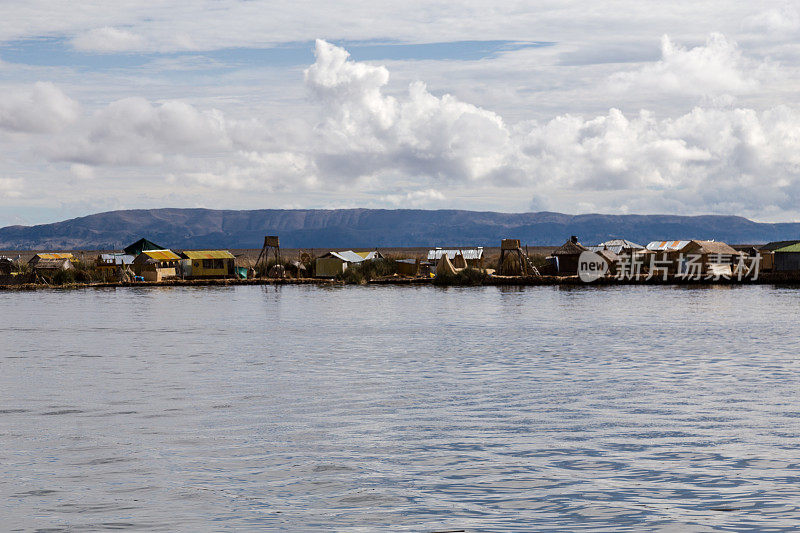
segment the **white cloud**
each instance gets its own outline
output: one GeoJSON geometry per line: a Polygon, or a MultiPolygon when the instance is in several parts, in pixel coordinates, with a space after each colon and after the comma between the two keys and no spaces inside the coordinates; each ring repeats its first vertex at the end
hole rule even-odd
{"type": "Polygon", "coordinates": [[[240,152],[224,160],[202,165],[205,170],[185,172],[184,177],[186,183],[195,183],[211,189],[241,191],[297,191],[308,190],[320,185],[311,161],[301,154],[288,152],[276,153],[240,152]]]}
{"type": "Polygon", "coordinates": [[[71,175],[80,180],[89,180],[95,178],[95,173],[94,168],[88,165],[80,164],[76,163],[69,166],[71,175]]]}
{"type": "Polygon", "coordinates": [[[112,103],[96,112],[82,125],[82,135],[61,137],[51,151],[53,158],[90,165],[161,165],[169,154],[203,154],[208,156],[227,151],[231,144],[223,115],[217,110],[200,111],[191,105],[178,101],[170,101],[155,105],[142,98],[127,98],[112,103]]]}
{"type": "Polygon", "coordinates": [[[744,24],[746,29],[757,32],[762,32],[768,34],[790,34],[800,30],[800,14],[795,7],[787,4],[780,7],[767,9],[753,17],[747,19],[744,24]]]}
{"type": "MultiPolygon", "coordinates": [[[[614,108],[604,115],[589,118],[563,114],[547,121],[507,125],[498,115],[448,96],[435,97],[420,83],[412,83],[407,94],[387,95],[383,92],[389,77],[386,68],[349,61],[344,50],[320,42],[317,47],[317,62],[307,71],[306,80],[323,109],[317,165],[322,179],[362,179],[362,185],[377,187],[403,177],[413,189],[427,189],[446,184],[454,185],[528,186],[539,196],[568,189],[582,196],[594,191],[617,191],[627,204],[652,197],[655,190],[663,197],[683,197],[687,209],[702,209],[702,205],[734,205],[744,209],[779,202],[785,209],[800,187],[800,113],[796,108],[780,107],[760,112],[747,108],[699,107],[675,118],[660,118],[645,110],[631,117],[614,108]],[[767,189],[780,190],[781,194],[768,194],[767,189]]],[[[672,48],[656,71],[697,71],[701,64],[721,63],[718,56],[738,57],[738,52],[722,36],[712,36],[703,50],[682,51],[672,48]]],[[[399,200],[403,195],[393,195],[385,201],[399,200]]]]}
{"type": "MultiPolygon", "coordinates": [[[[230,47],[306,41],[322,35],[332,39],[364,40],[375,39],[415,42],[439,42],[480,38],[522,40],[531,38],[564,42],[586,42],[589,36],[596,40],[608,40],[610,36],[652,36],[678,28],[687,35],[703,35],[710,26],[726,33],[739,29],[742,22],[764,10],[763,3],[733,3],[723,0],[692,1],[682,0],[659,4],[625,0],[614,3],[614,9],[599,10],[591,3],[542,0],[535,5],[519,0],[504,2],[463,2],[454,10],[453,3],[439,0],[414,0],[365,4],[356,0],[344,0],[334,3],[317,0],[285,3],[262,1],[216,0],[143,2],[130,0],[54,2],[50,0],[0,3],[0,40],[31,38],[47,35],[84,36],[88,33],[109,29],[142,37],[148,50],[206,50],[230,47]]],[[[116,46],[124,38],[108,38],[116,46]]]]}
{"type": "Polygon", "coordinates": [[[759,65],[747,60],[742,54],[738,46],[719,33],[712,33],[707,39],[704,45],[688,49],[677,45],[666,35],[662,36],[661,59],[654,63],[650,63],[636,70],[618,73],[611,77],[611,85],[619,90],[630,91],[646,91],[652,94],[674,94],[700,96],[713,96],[729,94],[741,94],[755,91],[759,86],[759,65]]]}
{"type": "Polygon", "coordinates": [[[509,131],[503,121],[497,114],[460,101],[448,94],[438,97],[430,93],[423,82],[414,82],[409,86],[407,96],[400,100],[382,93],[390,77],[386,68],[348,60],[349,55],[344,49],[317,40],[315,64],[306,70],[306,83],[321,106],[324,118],[318,128],[320,136],[318,164],[321,174],[348,178],[376,176],[384,172],[398,172],[447,181],[480,180],[499,170],[508,152],[509,131]]]}
{"type": "Polygon", "coordinates": [[[386,195],[381,197],[382,201],[387,202],[397,207],[405,208],[412,207],[416,208],[423,207],[430,207],[435,205],[439,205],[446,200],[446,196],[440,191],[433,189],[412,191],[407,193],[393,194],[386,195]]]}
{"type": "Polygon", "coordinates": [[[7,199],[19,198],[22,196],[23,180],[18,178],[0,178],[0,198],[7,199]]]}
{"type": "Polygon", "coordinates": [[[78,118],[80,111],[80,107],[78,103],[66,95],[51,82],[37,82],[30,88],[21,90],[15,89],[6,96],[0,100],[0,128],[11,132],[30,133],[45,133],[58,131],[78,118]]]}
{"type": "Polygon", "coordinates": [[[74,48],[78,50],[84,51],[108,53],[109,52],[123,52],[143,49],[145,46],[145,39],[141,36],[126,30],[108,26],[96,28],[81,33],[74,37],[71,42],[74,48]]]}
{"type": "MultiPolygon", "coordinates": [[[[582,207],[598,211],[661,212],[795,213],[800,194],[800,109],[795,106],[756,107],[703,104],[674,113],[632,112],[614,108],[600,113],[553,113],[543,120],[510,123],[493,111],[448,94],[435,94],[420,81],[392,85],[386,66],[353,61],[345,50],[319,40],[314,63],[304,73],[310,104],[320,113],[315,122],[299,114],[290,121],[279,121],[265,114],[250,117],[251,109],[226,108],[178,100],[154,101],[139,97],[118,99],[83,116],[78,113],[36,140],[34,156],[46,155],[50,167],[66,164],[74,179],[96,179],[97,190],[128,198],[145,190],[160,190],[168,198],[208,199],[210,205],[245,206],[278,198],[297,204],[496,208],[512,210],[544,209],[574,212],[582,207]]],[[[711,37],[702,50],[674,48],[660,60],[636,72],[697,72],[700,65],[733,65],[728,81],[747,71],[739,66],[756,64],[723,37],[711,37]]]]}

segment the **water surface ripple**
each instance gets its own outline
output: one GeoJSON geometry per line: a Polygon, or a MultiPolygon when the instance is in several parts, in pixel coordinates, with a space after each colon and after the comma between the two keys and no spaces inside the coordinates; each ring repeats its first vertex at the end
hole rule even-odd
{"type": "Polygon", "coordinates": [[[800,521],[800,409],[798,379],[800,338],[796,332],[800,290],[773,287],[433,288],[224,287],[145,288],[0,293],[0,516],[3,530],[93,531],[101,529],[172,531],[241,530],[464,531],[701,531],[792,530],[800,521]]]}

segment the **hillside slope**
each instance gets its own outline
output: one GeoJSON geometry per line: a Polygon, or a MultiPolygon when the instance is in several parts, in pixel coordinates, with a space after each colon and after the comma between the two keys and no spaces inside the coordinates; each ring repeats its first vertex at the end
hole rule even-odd
{"type": "Polygon", "coordinates": [[[582,243],[593,244],[610,238],[623,237],[642,243],[659,239],[714,239],[734,243],[759,243],[774,240],[800,238],[800,223],[758,223],[736,216],[612,215],[593,214],[571,215],[547,212],[519,214],[454,210],[384,210],[362,209],[318,210],[222,210],[168,208],[164,209],[111,211],[50,224],[31,226],[12,226],[0,229],[0,249],[11,250],[52,249],[118,249],[143,236],[166,247],[181,248],[259,248],[266,234],[279,234],[282,246],[289,248],[387,247],[461,245],[498,246],[502,237],[520,238],[527,245],[559,245],[571,235],[577,235],[582,243]]]}

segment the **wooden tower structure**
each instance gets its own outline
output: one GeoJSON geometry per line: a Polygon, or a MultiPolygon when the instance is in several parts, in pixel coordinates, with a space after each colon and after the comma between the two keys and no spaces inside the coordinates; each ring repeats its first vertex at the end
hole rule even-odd
{"type": "Polygon", "coordinates": [[[501,247],[499,265],[499,275],[510,275],[504,272],[505,261],[508,256],[515,257],[519,264],[521,276],[541,276],[538,270],[533,264],[528,256],[523,250],[519,239],[503,239],[501,242],[501,247]]]}
{"type": "Polygon", "coordinates": [[[281,265],[281,257],[279,240],[279,236],[265,236],[263,245],[255,264],[256,269],[263,258],[264,264],[264,274],[266,274],[269,256],[272,251],[275,261],[275,265],[281,265]]]}

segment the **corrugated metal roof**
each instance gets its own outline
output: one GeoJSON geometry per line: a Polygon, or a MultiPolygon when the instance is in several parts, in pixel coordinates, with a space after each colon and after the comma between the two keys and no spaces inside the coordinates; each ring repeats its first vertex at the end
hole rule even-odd
{"type": "Polygon", "coordinates": [[[448,259],[453,260],[457,254],[461,253],[465,260],[480,260],[483,255],[483,247],[478,247],[476,248],[446,249],[437,248],[432,250],[429,250],[427,258],[429,260],[434,260],[438,261],[443,255],[447,255],[448,259]]]}
{"type": "Polygon", "coordinates": [[[133,255],[113,253],[111,254],[100,254],[100,257],[103,262],[116,265],[128,265],[132,264],[135,258],[133,255]]]}
{"type": "Polygon", "coordinates": [[[659,251],[675,251],[680,250],[690,243],[692,241],[686,240],[673,240],[671,241],[654,241],[649,243],[646,247],[648,250],[659,251]]]}
{"type": "Polygon", "coordinates": [[[198,259],[234,259],[233,254],[226,250],[204,250],[200,251],[184,251],[181,253],[189,259],[195,260],[198,259]]]}
{"type": "Polygon", "coordinates": [[[336,252],[329,252],[330,256],[336,257],[345,262],[352,263],[358,263],[362,262],[368,258],[362,256],[355,252],[351,250],[336,252]]]}
{"type": "Polygon", "coordinates": [[[622,251],[624,249],[622,245],[599,245],[597,246],[586,246],[587,249],[593,252],[598,252],[603,250],[607,250],[612,252],[618,256],[622,251]]]}
{"type": "Polygon", "coordinates": [[[774,250],[775,253],[795,253],[800,252],[800,243],[797,243],[774,250]]]}
{"type": "Polygon", "coordinates": [[[621,249],[631,248],[636,249],[644,249],[644,246],[638,244],[633,242],[626,239],[613,239],[605,241],[599,244],[600,247],[607,246],[608,249],[613,249],[610,247],[618,247],[621,249]]]}
{"type": "Polygon", "coordinates": [[[179,256],[173,252],[169,250],[148,250],[141,253],[155,260],[160,261],[180,260],[179,256]]]}

